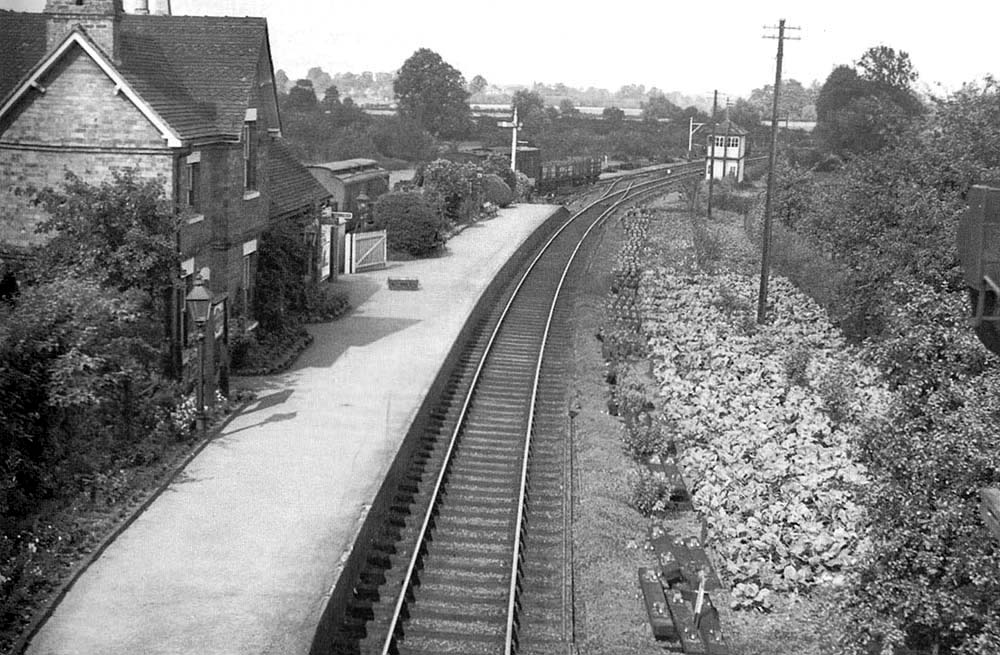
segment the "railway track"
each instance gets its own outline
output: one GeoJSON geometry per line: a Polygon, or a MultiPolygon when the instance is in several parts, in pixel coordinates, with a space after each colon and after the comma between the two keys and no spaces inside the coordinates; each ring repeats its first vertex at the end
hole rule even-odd
{"type": "Polygon", "coordinates": [[[354,596],[338,627],[331,653],[415,655],[437,653],[489,654],[569,652],[573,639],[571,525],[571,481],[565,379],[570,356],[569,303],[560,301],[560,290],[587,235],[622,204],[670,188],[702,173],[703,163],[678,166],[668,178],[629,183],[628,188],[609,187],[602,197],[569,219],[542,249],[521,278],[504,293],[492,313],[481,320],[451,377],[411,462],[411,468],[395,493],[392,511],[354,587],[354,596]]]}

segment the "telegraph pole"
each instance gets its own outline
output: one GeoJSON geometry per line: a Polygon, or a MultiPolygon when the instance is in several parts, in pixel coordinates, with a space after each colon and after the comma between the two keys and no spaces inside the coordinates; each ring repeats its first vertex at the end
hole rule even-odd
{"type": "Polygon", "coordinates": [[[707,204],[707,218],[712,219],[712,205],[714,181],[715,156],[716,148],[716,117],[718,105],[718,90],[714,90],[713,107],[711,119],[712,123],[711,135],[709,144],[710,150],[706,148],[706,152],[708,159],[709,181],[709,186],[707,204]]]}
{"type": "MultiPolygon", "coordinates": [[[[761,272],[757,311],[757,324],[763,324],[766,319],[766,306],[770,263],[771,217],[775,168],[777,154],[778,114],[783,55],[783,43],[785,39],[798,40],[798,37],[785,37],[785,29],[794,30],[801,29],[796,27],[785,27],[785,20],[781,19],[777,28],[779,34],[775,36],[766,35],[762,38],[778,39],[772,118],[769,164],[762,236],[761,272]]],[[[766,25],[764,29],[776,29],[766,25]]]]}

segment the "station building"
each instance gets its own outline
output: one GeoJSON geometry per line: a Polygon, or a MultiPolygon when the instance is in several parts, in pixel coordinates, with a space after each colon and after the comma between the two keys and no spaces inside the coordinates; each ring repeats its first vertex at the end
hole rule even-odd
{"type": "Polygon", "coordinates": [[[389,183],[390,173],[374,160],[361,158],[308,165],[308,170],[330,195],[330,204],[335,212],[348,212],[354,214],[364,213],[377,198],[390,190],[389,183]],[[359,208],[359,197],[362,201],[359,208]]]}
{"type": "Polygon", "coordinates": [[[131,0],[129,13],[121,0],[47,0],[42,13],[0,11],[0,180],[0,252],[25,252],[44,238],[34,232],[45,211],[30,202],[33,189],[62,187],[68,170],[92,185],[109,180],[114,170],[131,169],[140,177],[162,181],[165,197],[178,211],[178,268],[170,315],[175,372],[186,368],[192,359],[191,320],[186,314],[184,298],[199,273],[212,294],[213,306],[205,340],[217,374],[210,383],[225,384],[230,319],[238,318],[251,327],[258,240],[277,220],[301,219],[319,211],[328,196],[301,165],[292,165],[280,144],[281,128],[266,19],[171,15],[169,0],[131,0]]]}

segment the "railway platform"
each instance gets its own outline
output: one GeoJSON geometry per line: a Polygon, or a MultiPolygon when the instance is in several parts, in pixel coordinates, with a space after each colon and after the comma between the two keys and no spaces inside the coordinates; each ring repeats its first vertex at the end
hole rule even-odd
{"type": "Polygon", "coordinates": [[[337,321],[310,327],[315,340],[288,373],[236,381],[256,389],[257,399],[237,414],[81,576],[27,647],[30,655],[116,654],[308,654],[326,607],[384,477],[454,343],[489,284],[536,230],[559,213],[560,206],[524,205],[502,211],[496,219],[476,223],[449,241],[446,253],[432,259],[390,263],[388,269],[341,278],[338,282],[350,295],[353,310],[337,321]],[[419,290],[389,290],[389,277],[417,278],[419,290]]]}

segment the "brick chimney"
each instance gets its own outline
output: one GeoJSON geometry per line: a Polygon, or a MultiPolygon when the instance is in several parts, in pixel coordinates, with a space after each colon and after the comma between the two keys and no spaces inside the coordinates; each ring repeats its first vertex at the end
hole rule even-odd
{"type": "Polygon", "coordinates": [[[55,48],[75,26],[81,26],[92,40],[112,59],[117,59],[117,41],[121,18],[124,13],[122,0],[46,0],[44,13],[47,17],[47,45],[49,50],[55,48]]]}

